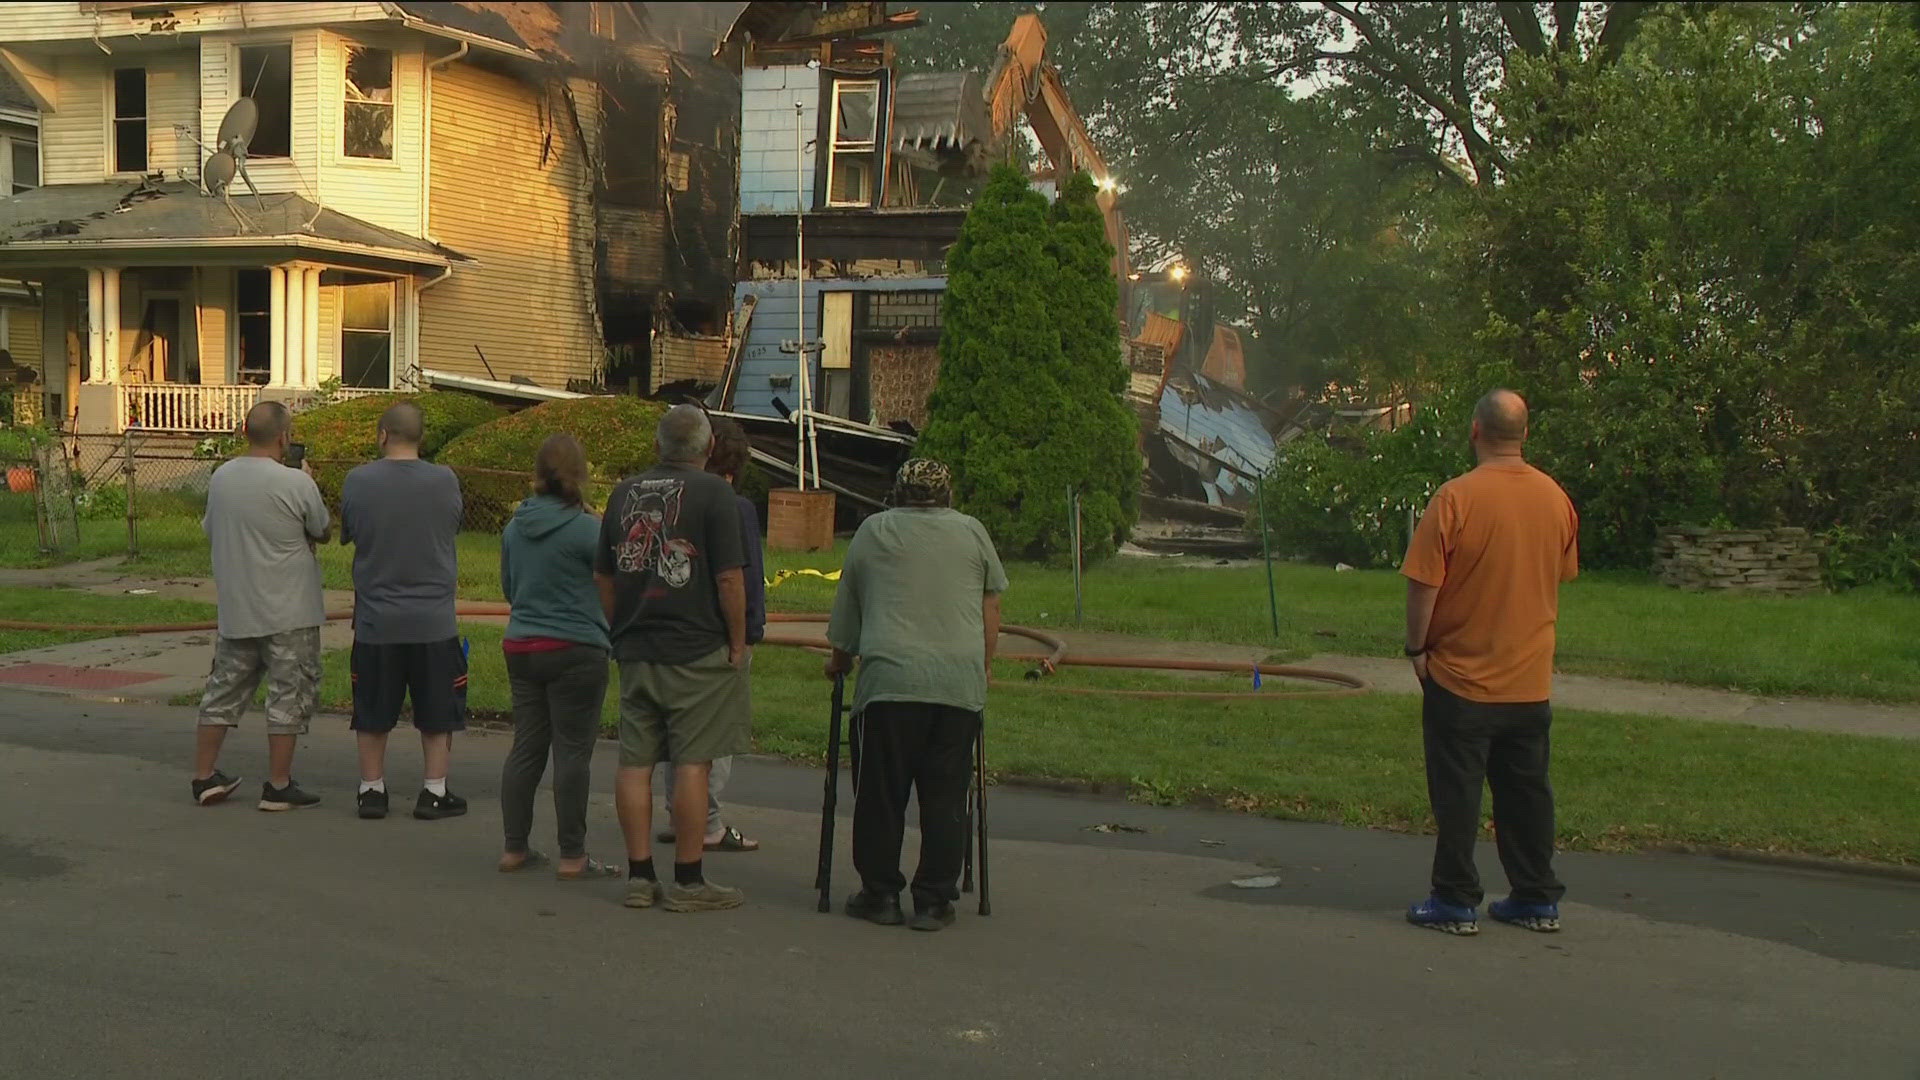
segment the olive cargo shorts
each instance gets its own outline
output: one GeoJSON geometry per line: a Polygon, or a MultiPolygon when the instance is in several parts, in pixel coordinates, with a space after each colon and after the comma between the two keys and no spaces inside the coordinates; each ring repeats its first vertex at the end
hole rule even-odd
{"type": "Polygon", "coordinates": [[[651,767],[662,760],[682,764],[703,763],[752,750],[748,666],[734,668],[728,661],[728,647],[723,647],[687,665],[624,660],[619,663],[620,681],[619,759],[622,767],[651,767]]]}

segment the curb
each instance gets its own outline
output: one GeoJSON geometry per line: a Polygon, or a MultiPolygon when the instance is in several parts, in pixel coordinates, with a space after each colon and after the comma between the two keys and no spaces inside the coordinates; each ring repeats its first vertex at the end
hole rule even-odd
{"type": "Polygon", "coordinates": [[[1668,854],[1715,858],[1726,861],[1784,869],[1791,869],[1901,882],[1920,885],[1920,866],[1748,850],[1712,845],[1696,845],[1673,842],[1646,845],[1645,850],[1668,854]]]}

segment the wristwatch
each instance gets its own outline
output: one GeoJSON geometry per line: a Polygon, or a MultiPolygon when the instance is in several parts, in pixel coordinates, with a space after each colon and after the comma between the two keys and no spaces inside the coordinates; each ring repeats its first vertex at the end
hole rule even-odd
{"type": "Polygon", "coordinates": [[[1409,658],[1415,658],[1426,654],[1429,650],[1426,646],[1419,649],[1405,649],[1405,655],[1409,658]]]}

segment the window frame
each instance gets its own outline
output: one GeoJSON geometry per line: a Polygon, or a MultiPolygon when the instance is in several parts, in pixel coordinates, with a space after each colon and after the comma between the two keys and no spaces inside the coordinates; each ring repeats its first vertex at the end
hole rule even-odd
{"type": "Polygon", "coordinates": [[[150,123],[151,105],[151,72],[145,65],[110,66],[106,74],[106,108],[104,117],[107,137],[105,149],[107,173],[112,176],[142,176],[151,171],[153,152],[150,123]],[[142,110],[139,116],[123,117],[119,115],[120,101],[120,74],[139,71],[142,84],[142,110]],[[141,132],[142,160],[139,168],[122,168],[120,157],[120,134],[123,125],[139,124],[141,132]]]}
{"type": "Polygon", "coordinates": [[[40,154],[40,141],[37,137],[6,134],[0,134],[0,168],[5,173],[0,178],[4,183],[0,185],[0,198],[7,198],[44,186],[43,175],[43,164],[40,154]],[[32,146],[35,165],[36,183],[22,186],[19,182],[15,158],[16,149],[23,146],[32,146]]]}
{"type": "Polygon", "coordinates": [[[832,79],[828,96],[827,153],[824,187],[819,202],[827,208],[862,208],[874,206],[881,193],[878,156],[884,128],[882,113],[884,98],[883,80],[876,78],[832,79]],[[871,137],[863,140],[843,140],[840,131],[841,99],[847,90],[870,94],[873,104],[871,137]],[[863,159],[860,164],[866,171],[865,198],[858,200],[836,199],[835,194],[835,171],[843,157],[850,159],[863,159]]]}
{"type": "MultiPolygon", "coordinates": [[[[297,160],[299,113],[295,106],[294,84],[297,55],[292,38],[278,36],[232,42],[229,54],[229,92],[226,110],[242,97],[251,96],[245,83],[244,55],[247,50],[270,49],[286,49],[288,65],[287,120],[287,150],[285,154],[263,152],[250,144],[248,150],[248,161],[284,162],[297,160]]],[[[212,119],[211,131],[217,133],[219,123],[226,112],[223,108],[221,117],[212,119]]]]}
{"type": "Polygon", "coordinates": [[[340,160],[347,164],[398,167],[400,155],[399,136],[399,83],[400,55],[398,50],[389,46],[369,44],[343,39],[341,58],[341,81],[340,136],[337,151],[340,160]],[[389,116],[388,128],[391,144],[388,155],[384,157],[355,154],[347,147],[348,112],[354,105],[386,107],[389,116]],[[349,74],[354,52],[361,49],[386,52],[389,64],[389,100],[385,102],[355,99],[349,74]]]}
{"type": "Polygon", "coordinates": [[[361,387],[346,382],[347,342],[349,334],[383,335],[388,340],[388,377],[384,389],[395,389],[399,358],[397,352],[399,309],[399,289],[397,280],[387,279],[382,281],[360,281],[344,282],[334,287],[338,289],[337,316],[335,351],[336,361],[334,375],[345,386],[358,389],[381,389],[381,387],[361,387]],[[347,289],[383,286],[387,289],[387,328],[383,331],[347,327],[347,289]]]}

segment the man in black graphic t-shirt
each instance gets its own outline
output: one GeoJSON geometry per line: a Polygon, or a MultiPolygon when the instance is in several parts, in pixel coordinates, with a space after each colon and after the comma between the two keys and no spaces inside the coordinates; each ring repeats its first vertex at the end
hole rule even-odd
{"type": "Polygon", "coordinates": [[[711,424],[699,408],[683,404],[668,411],[657,432],[660,465],[620,484],[611,495],[602,522],[596,569],[621,676],[620,759],[616,798],[629,855],[628,907],[649,907],[659,900],[672,911],[720,910],[741,904],[740,891],[705,881],[701,867],[711,761],[750,750],[743,544],[732,486],[703,470],[712,444],[711,424]],[[675,771],[673,816],[676,838],[675,881],[663,889],[657,883],[651,855],[651,770],[660,761],[670,761],[675,771]]]}

